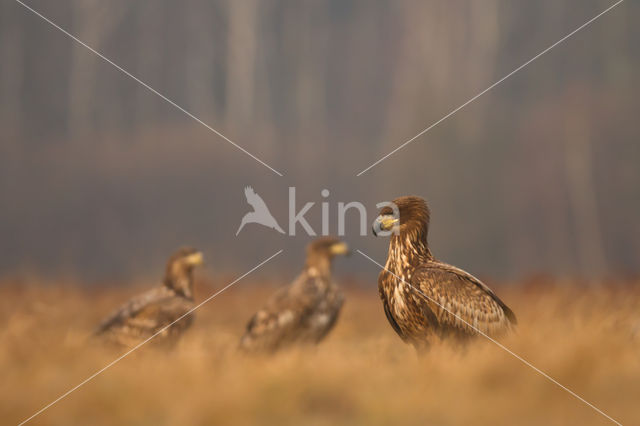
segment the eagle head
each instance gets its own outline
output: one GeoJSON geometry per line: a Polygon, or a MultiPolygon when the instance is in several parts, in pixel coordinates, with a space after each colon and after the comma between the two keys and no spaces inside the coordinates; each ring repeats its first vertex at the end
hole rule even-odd
{"type": "Polygon", "coordinates": [[[382,208],[372,227],[373,234],[377,236],[387,236],[394,232],[397,235],[410,233],[423,236],[426,239],[430,218],[430,211],[426,202],[423,198],[416,196],[404,196],[394,199],[391,205],[382,208]]]}
{"type": "Polygon", "coordinates": [[[317,238],[307,245],[307,253],[308,257],[313,256],[319,256],[326,257],[330,259],[338,255],[348,255],[350,252],[347,244],[336,237],[330,236],[317,238]]]}
{"type": "Polygon", "coordinates": [[[331,236],[317,238],[307,245],[307,256],[305,266],[305,268],[314,270],[322,275],[330,274],[331,265],[334,257],[340,255],[346,255],[350,254],[347,244],[342,241],[338,238],[331,236]]]}
{"type": "Polygon", "coordinates": [[[197,266],[203,264],[203,254],[199,251],[190,247],[183,247],[174,253],[169,259],[167,263],[164,282],[166,286],[188,298],[193,298],[193,269],[197,266]]]}

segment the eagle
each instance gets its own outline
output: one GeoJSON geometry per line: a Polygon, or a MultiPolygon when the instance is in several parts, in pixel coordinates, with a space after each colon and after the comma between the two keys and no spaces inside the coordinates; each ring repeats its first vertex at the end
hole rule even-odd
{"type": "Polygon", "coordinates": [[[330,331],[336,323],[344,298],[342,291],[333,280],[331,274],[332,261],[335,256],[348,254],[348,245],[334,237],[320,237],[308,244],[306,260],[302,273],[288,286],[277,291],[257,313],[248,322],[245,333],[240,341],[239,347],[243,352],[254,353],[258,352],[269,353],[297,344],[315,344],[321,341],[330,331]]]}
{"type": "Polygon", "coordinates": [[[411,344],[419,351],[427,349],[432,343],[451,338],[455,341],[462,341],[481,333],[488,336],[495,336],[510,330],[517,322],[515,315],[493,291],[478,279],[461,269],[439,261],[432,255],[427,240],[430,217],[430,211],[425,200],[416,196],[405,196],[393,200],[397,211],[388,206],[382,208],[373,225],[373,235],[390,234],[390,239],[387,262],[378,279],[379,294],[382,300],[384,311],[391,326],[404,342],[411,344]]]}
{"type": "MultiPolygon", "coordinates": [[[[178,249],[169,259],[166,266],[164,279],[161,285],[131,299],[101,322],[94,332],[94,336],[103,336],[109,341],[122,346],[131,347],[154,335],[186,314],[194,307],[193,288],[193,271],[195,267],[202,264],[203,256],[201,252],[189,247],[178,249]]],[[[193,314],[189,314],[159,334],[156,339],[164,341],[170,344],[175,344],[179,336],[193,323],[193,314]]]]}
{"type": "Polygon", "coordinates": [[[263,199],[254,191],[252,187],[248,186],[245,189],[245,197],[248,203],[253,209],[253,211],[246,213],[243,217],[240,225],[236,233],[236,237],[247,223],[257,223],[277,231],[282,234],[285,233],[272,215],[263,199]]]}

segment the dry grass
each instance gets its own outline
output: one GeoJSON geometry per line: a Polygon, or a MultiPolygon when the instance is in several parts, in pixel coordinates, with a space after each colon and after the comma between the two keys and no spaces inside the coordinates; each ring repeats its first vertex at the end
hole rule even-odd
{"type": "MultiPolygon", "coordinates": [[[[33,420],[32,424],[310,424],[441,424],[608,424],[606,419],[486,340],[479,340],[459,354],[448,348],[436,348],[420,359],[396,337],[386,322],[374,288],[349,291],[343,314],[334,332],[317,348],[297,349],[266,358],[243,358],[234,351],[245,322],[271,289],[243,282],[202,308],[193,327],[175,350],[167,354],[147,345],[33,420]]],[[[499,291],[519,317],[518,333],[501,340],[504,344],[624,424],[640,424],[640,290],[636,285],[589,289],[566,286],[519,286],[499,291]]],[[[89,291],[73,287],[17,285],[8,282],[0,288],[0,372],[0,413],[3,423],[18,423],[118,356],[118,352],[85,341],[85,336],[100,318],[137,290],[131,289],[89,291]]],[[[213,288],[200,282],[200,299],[213,288]]]]}

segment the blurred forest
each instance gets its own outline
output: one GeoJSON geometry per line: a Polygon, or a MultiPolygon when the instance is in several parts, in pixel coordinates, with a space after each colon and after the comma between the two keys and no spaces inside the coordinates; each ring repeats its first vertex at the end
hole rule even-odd
{"type": "MultiPolygon", "coordinates": [[[[361,0],[302,1],[268,0],[214,1],[30,0],[26,3],[284,174],[277,176],[14,1],[1,0],[0,27],[0,273],[76,274],[90,281],[109,281],[132,275],[157,276],[166,256],[178,245],[190,243],[206,251],[212,270],[245,271],[282,247],[290,255],[271,268],[289,265],[293,275],[301,262],[306,236],[287,237],[259,227],[249,227],[234,237],[242,215],[248,210],[242,188],[252,184],[284,227],[287,222],[287,186],[297,186],[299,206],[307,201],[321,202],[320,189],[331,189],[330,202],[358,200],[370,205],[372,221],[376,203],[410,193],[426,197],[433,208],[431,239],[435,255],[480,275],[506,278],[541,273],[592,277],[640,273],[640,126],[639,122],[640,4],[628,0],[393,156],[361,176],[357,173],[614,3],[600,0],[367,1],[361,0]]],[[[357,225],[345,239],[383,261],[387,241],[357,235],[357,225]]],[[[363,275],[374,284],[377,268],[358,257],[339,266],[343,273],[363,275]]],[[[319,231],[319,205],[309,219],[319,231]]]]}

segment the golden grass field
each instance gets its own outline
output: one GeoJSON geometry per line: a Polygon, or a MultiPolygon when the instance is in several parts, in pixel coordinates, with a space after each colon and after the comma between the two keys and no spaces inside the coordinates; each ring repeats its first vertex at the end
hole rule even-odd
{"type": "MultiPolygon", "coordinates": [[[[604,417],[491,343],[480,338],[460,353],[449,347],[437,347],[421,357],[400,341],[386,321],[374,285],[348,290],[343,313],[334,331],[319,347],[290,350],[270,357],[242,357],[235,350],[247,320],[274,287],[244,280],[198,310],[194,326],[175,349],[167,353],[149,343],[32,420],[30,424],[58,425],[81,424],[103,425],[122,424],[150,425],[251,424],[305,425],[362,424],[454,425],[463,424],[555,425],[611,423],[604,417]]],[[[623,424],[640,424],[640,285],[615,283],[602,287],[581,288],[565,283],[543,282],[497,287],[498,294],[518,314],[518,332],[499,341],[623,424]]],[[[133,286],[92,290],[70,285],[39,285],[7,279],[0,288],[0,372],[0,417],[3,424],[17,424],[122,354],[85,338],[102,317],[142,288],[133,286]]],[[[196,283],[199,301],[229,281],[215,279],[216,285],[201,279],[196,283]]]]}

